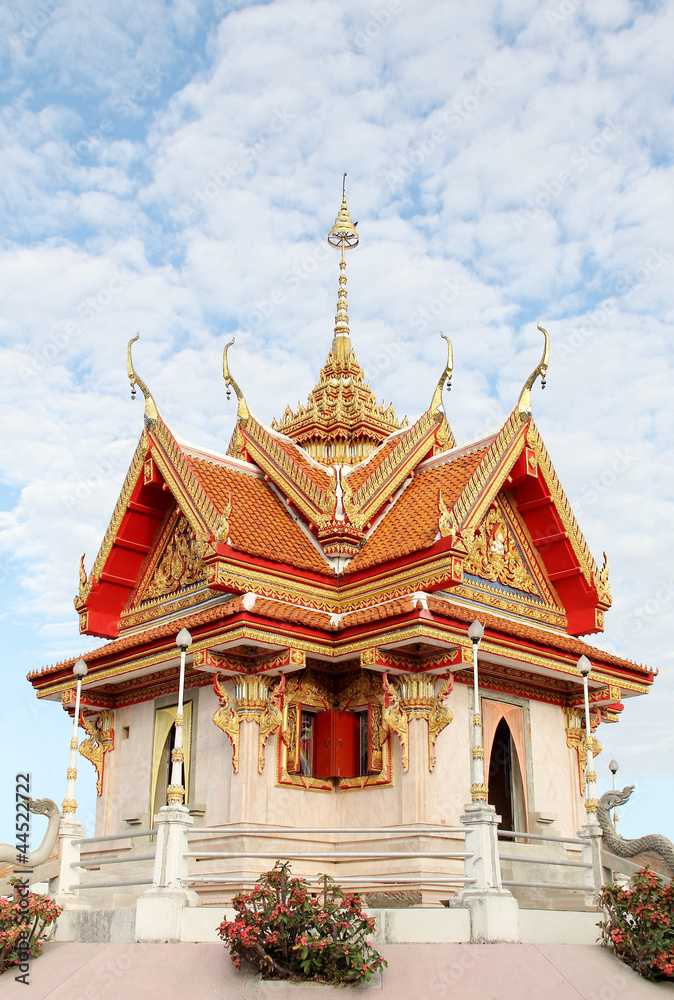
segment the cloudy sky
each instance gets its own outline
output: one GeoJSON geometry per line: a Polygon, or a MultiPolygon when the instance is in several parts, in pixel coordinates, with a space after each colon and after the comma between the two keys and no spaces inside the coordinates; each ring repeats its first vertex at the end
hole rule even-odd
{"type": "MultiPolygon", "coordinates": [[[[672,415],[672,83],[673,6],[661,0],[487,0],[469,5],[453,0],[273,0],[269,2],[178,0],[24,0],[0,8],[1,91],[0,242],[1,285],[0,585],[4,696],[1,711],[4,774],[0,794],[1,839],[11,839],[15,772],[31,770],[35,795],[63,799],[70,733],[59,706],[35,703],[25,672],[98,644],[79,635],[72,603],[82,551],[93,561],[142,426],[142,404],[130,400],[125,368],[125,342],[140,329],[135,361],[171,428],[184,438],[224,451],[233,426],[234,404],[226,402],[221,373],[222,343],[236,333],[230,362],[254,413],[266,422],[308,394],[331,341],[339,258],[324,242],[340,204],[342,171],[362,244],[349,255],[349,300],[353,343],[377,394],[412,419],[426,408],[443,364],[442,328],[454,341],[455,373],[446,408],[459,444],[484,435],[503,421],[540,354],[539,318],[552,334],[548,389],[534,391],[534,415],[596,559],[608,552],[614,601],[600,644],[661,671],[651,695],[628,703],[619,726],[601,726],[600,791],[609,785],[608,760],[619,759],[619,783],[638,786],[621,827],[629,837],[660,830],[674,837],[674,758],[672,415]]],[[[78,791],[84,822],[92,828],[93,776],[83,762],[78,791]]]]}

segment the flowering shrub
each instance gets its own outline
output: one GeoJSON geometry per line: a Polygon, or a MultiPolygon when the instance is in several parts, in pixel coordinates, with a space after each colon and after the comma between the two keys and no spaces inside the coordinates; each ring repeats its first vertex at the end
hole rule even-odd
{"type": "Polygon", "coordinates": [[[602,934],[602,944],[611,945],[620,958],[647,979],[674,979],[674,883],[665,886],[661,879],[651,871],[643,868],[633,877],[627,889],[612,884],[604,886],[599,897],[599,903],[603,910],[606,919],[599,922],[602,934]]]}
{"type": "Polygon", "coordinates": [[[236,920],[221,922],[219,934],[228,948],[235,967],[240,969],[243,959],[268,979],[307,980],[333,984],[351,984],[366,980],[388,963],[371,946],[365,937],[374,927],[374,920],[361,911],[362,901],[357,895],[343,892],[328,876],[322,876],[323,888],[313,897],[309,883],[304,879],[290,878],[290,864],[277,862],[273,869],[261,876],[251,893],[238,893],[233,902],[236,920]]]}
{"type": "Polygon", "coordinates": [[[28,960],[40,954],[41,948],[41,941],[45,936],[46,927],[55,921],[61,912],[61,908],[48,897],[30,892],[26,882],[16,875],[9,879],[14,891],[12,898],[0,897],[0,975],[12,966],[20,965],[21,971],[28,960]]]}

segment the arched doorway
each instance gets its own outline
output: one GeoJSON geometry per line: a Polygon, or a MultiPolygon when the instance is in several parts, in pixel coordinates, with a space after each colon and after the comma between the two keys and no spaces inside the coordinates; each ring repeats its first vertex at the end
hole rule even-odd
{"type": "Polygon", "coordinates": [[[524,752],[522,708],[495,702],[483,702],[483,710],[485,717],[485,746],[488,756],[486,760],[486,781],[488,789],[488,802],[494,806],[501,819],[499,827],[503,829],[524,831],[528,830],[524,761],[520,759],[524,752]],[[515,724],[515,732],[511,729],[510,722],[515,724]]]}

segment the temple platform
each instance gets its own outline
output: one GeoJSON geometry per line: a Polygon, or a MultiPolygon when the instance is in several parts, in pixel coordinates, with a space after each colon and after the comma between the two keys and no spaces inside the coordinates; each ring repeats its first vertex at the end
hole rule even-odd
{"type": "MultiPolygon", "coordinates": [[[[655,1000],[674,997],[674,983],[647,983],[605,949],[595,945],[498,945],[438,944],[388,945],[379,948],[389,963],[380,980],[356,988],[372,990],[375,997],[416,999],[460,997],[464,1000],[578,1000],[655,1000]]],[[[90,1000],[116,1000],[120,995],[165,1000],[179,1000],[188,995],[198,995],[201,1000],[243,1000],[268,994],[276,1000],[289,1000],[298,995],[308,1000],[312,995],[324,997],[333,987],[262,982],[251,973],[236,972],[223,945],[212,943],[190,944],[51,944],[46,945],[42,956],[31,963],[29,978],[31,1000],[90,1000]]],[[[0,996],[5,1000],[25,997],[25,988],[7,973],[0,980],[0,996]]]]}

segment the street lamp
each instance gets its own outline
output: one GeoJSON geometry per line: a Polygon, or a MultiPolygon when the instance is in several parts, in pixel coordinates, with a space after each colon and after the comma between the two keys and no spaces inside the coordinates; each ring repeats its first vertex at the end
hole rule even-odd
{"type": "Polygon", "coordinates": [[[482,744],[482,722],[480,712],[478,672],[478,648],[484,634],[484,626],[476,619],[468,628],[468,637],[472,640],[473,650],[473,676],[474,694],[472,740],[472,769],[471,798],[472,802],[487,802],[487,787],[485,783],[484,758],[484,748],[482,744]]]}
{"type": "MultiPolygon", "coordinates": [[[[608,766],[612,774],[612,786],[614,793],[616,790],[616,774],[619,768],[619,766],[616,760],[612,759],[608,766]]],[[[619,829],[617,808],[614,808],[614,812],[613,817],[615,833],[619,836],[619,829]]]]}
{"type": "Polygon", "coordinates": [[[596,815],[598,804],[596,797],[596,773],[593,766],[593,748],[590,717],[588,685],[588,677],[591,670],[591,663],[586,656],[582,655],[577,662],[577,667],[583,678],[584,707],[585,713],[586,741],[586,791],[585,808],[588,815],[588,822],[597,823],[596,815]]]}
{"type": "Polygon", "coordinates": [[[72,814],[73,820],[77,807],[77,802],[75,798],[75,793],[77,773],[78,728],[80,709],[82,678],[88,673],[88,667],[84,659],[80,658],[73,666],[73,673],[76,678],[76,698],[73,722],[73,734],[70,745],[70,757],[67,772],[67,785],[66,796],[62,803],[62,810],[64,814],[72,814]]]}
{"type": "Polygon", "coordinates": [[[185,793],[183,782],[184,762],[183,735],[184,718],[183,709],[186,651],[192,644],[192,637],[187,629],[183,627],[176,637],[176,644],[180,650],[180,669],[178,703],[175,721],[174,747],[171,753],[171,768],[170,783],[167,789],[167,800],[169,804],[183,804],[185,793]]]}

